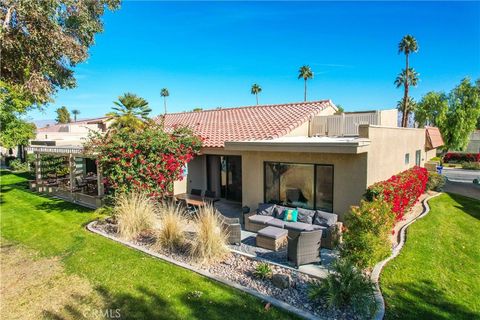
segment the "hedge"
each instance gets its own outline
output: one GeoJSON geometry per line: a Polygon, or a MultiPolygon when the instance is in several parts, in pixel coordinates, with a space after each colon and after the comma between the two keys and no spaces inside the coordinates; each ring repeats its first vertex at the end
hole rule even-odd
{"type": "Polygon", "coordinates": [[[443,162],[446,163],[453,163],[474,162],[480,162],[480,153],[456,153],[450,152],[446,154],[445,154],[443,158],[443,162]]]}

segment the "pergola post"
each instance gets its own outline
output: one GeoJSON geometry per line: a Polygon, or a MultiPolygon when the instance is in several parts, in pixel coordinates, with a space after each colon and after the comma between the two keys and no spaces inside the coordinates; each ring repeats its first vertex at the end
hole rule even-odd
{"type": "Polygon", "coordinates": [[[70,190],[73,194],[74,191],[75,185],[75,177],[76,169],[75,162],[75,158],[73,154],[69,154],[69,160],[70,178],[70,190]]]}
{"type": "Polygon", "coordinates": [[[37,187],[41,181],[42,177],[41,170],[41,157],[39,153],[35,153],[35,176],[37,187]]]}
{"type": "Polygon", "coordinates": [[[101,167],[97,162],[97,186],[98,196],[101,197],[104,195],[104,188],[102,171],[101,167]]]}

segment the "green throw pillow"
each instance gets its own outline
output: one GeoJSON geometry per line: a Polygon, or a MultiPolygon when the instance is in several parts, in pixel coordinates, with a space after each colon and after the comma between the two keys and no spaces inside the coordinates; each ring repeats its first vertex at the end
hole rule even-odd
{"type": "Polygon", "coordinates": [[[297,219],[298,213],[297,209],[285,209],[284,212],[284,216],[283,220],[289,222],[297,222],[297,219]]]}

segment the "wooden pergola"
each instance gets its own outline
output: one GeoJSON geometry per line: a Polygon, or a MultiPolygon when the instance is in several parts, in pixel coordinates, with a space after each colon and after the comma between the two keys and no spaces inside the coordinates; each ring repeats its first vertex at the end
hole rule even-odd
{"type": "MultiPolygon", "coordinates": [[[[86,154],[83,147],[78,145],[58,146],[32,145],[27,148],[27,151],[33,152],[35,156],[35,180],[31,182],[31,188],[39,192],[48,193],[69,201],[93,208],[97,208],[103,205],[104,188],[102,172],[100,166],[96,165],[96,195],[88,194],[78,191],[78,185],[77,181],[78,175],[76,158],[91,159],[95,159],[95,155],[86,154]],[[48,182],[42,174],[42,155],[48,155],[68,158],[69,175],[67,184],[69,187],[67,190],[56,185],[48,182]]],[[[81,179],[85,178],[82,173],[81,179]]]]}

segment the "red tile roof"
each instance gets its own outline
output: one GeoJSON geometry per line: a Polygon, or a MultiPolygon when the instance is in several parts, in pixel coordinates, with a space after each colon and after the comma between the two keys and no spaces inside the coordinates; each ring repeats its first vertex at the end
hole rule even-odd
{"type": "MultiPolygon", "coordinates": [[[[204,138],[204,147],[224,147],[225,141],[238,141],[271,139],[280,137],[287,134],[307,121],[313,116],[330,107],[336,108],[330,100],[317,101],[272,105],[253,106],[208,110],[196,112],[190,112],[166,114],[165,125],[167,129],[171,128],[177,125],[189,126],[194,132],[204,138]]],[[[155,121],[159,122],[162,116],[158,116],[155,121]]]]}
{"type": "Polygon", "coordinates": [[[436,127],[426,127],[426,145],[428,149],[432,149],[437,148],[444,145],[444,142],[440,132],[438,128],[436,127]]]}

